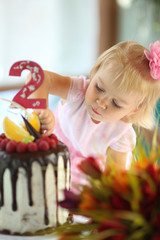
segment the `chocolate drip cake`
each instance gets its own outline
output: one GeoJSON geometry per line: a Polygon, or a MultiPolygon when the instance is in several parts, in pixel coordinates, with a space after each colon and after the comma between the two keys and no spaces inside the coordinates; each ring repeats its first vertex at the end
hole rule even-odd
{"type": "Polygon", "coordinates": [[[63,199],[63,190],[69,189],[70,175],[70,166],[68,149],[65,145],[57,140],[56,136],[52,134],[50,137],[45,137],[29,143],[17,142],[10,140],[3,134],[0,135],[0,231],[4,233],[15,234],[24,234],[35,233],[41,230],[52,228],[67,221],[68,212],[56,204],[63,199]]]}

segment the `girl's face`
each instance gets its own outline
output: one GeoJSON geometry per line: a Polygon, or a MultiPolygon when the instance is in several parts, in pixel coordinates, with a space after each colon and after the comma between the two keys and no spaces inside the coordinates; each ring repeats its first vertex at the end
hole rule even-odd
{"type": "Polygon", "coordinates": [[[126,93],[121,92],[112,85],[112,80],[114,76],[114,71],[112,65],[110,64],[109,66],[105,67],[101,67],[94,76],[87,89],[85,97],[86,106],[89,114],[94,122],[96,123],[101,122],[111,122],[119,120],[127,121],[127,117],[133,114],[138,111],[138,101],[140,100],[140,96],[134,92],[126,93]]]}

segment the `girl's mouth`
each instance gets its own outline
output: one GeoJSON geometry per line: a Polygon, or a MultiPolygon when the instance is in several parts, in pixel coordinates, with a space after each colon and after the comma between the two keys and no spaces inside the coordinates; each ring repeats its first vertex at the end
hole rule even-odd
{"type": "Polygon", "coordinates": [[[93,107],[91,107],[92,111],[97,115],[102,115],[96,111],[93,107]]]}

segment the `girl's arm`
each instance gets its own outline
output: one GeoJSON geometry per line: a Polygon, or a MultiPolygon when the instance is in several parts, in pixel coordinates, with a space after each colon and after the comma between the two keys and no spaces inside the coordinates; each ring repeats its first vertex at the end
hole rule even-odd
{"type": "MultiPolygon", "coordinates": [[[[46,71],[44,71],[44,78],[43,82],[39,88],[32,94],[29,96],[32,98],[45,98],[47,102],[47,107],[48,105],[48,95],[51,94],[58,96],[61,98],[66,99],[67,97],[70,86],[71,81],[70,77],[68,77],[62,76],[52,72],[46,71]]],[[[47,109],[39,110],[35,110],[35,111],[39,116],[41,127],[41,131],[43,134],[43,136],[47,136],[51,134],[54,128],[55,122],[54,116],[52,112],[48,107],[47,109]]],[[[31,74],[29,74],[27,78],[26,83],[30,81],[31,77],[31,74]]]]}
{"type": "MultiPolygon", "coordinates": [[[[44,78],[43,82],[39,88],[32,94],[29,96],[32,98],[36,98],[40,97],[41,98],[45,98],[48,102],[48,95],[50,94],[58,96],[61,98],[66,99],[67,97],[70,86],[71,81],[70,77],[60,75],[52,72],[46,71],[44,71],[44,78]]],[[[29,82],[31,78],[31,74],[29,74],[27,78],[26,82],[29,82]]]]}
{"type": "Polygon", "coordinates": [[[126,152],[119,152],[114,150],[110,148],[108,148],[107,153],[107,157],[108,161],[112,161],[113,162],[120,167],[120,168],[125,170],[126,169],[126,165],[128,153],[126,152]]]}

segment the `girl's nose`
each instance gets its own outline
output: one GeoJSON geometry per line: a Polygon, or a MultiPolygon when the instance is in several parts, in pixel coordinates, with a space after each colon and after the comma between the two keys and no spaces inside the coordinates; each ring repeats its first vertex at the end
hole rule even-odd
{"type": "Polygon", "coordinates": [[[103,109],[106,109],[108,104],[107,105],[107,100],[105,99],[97,99],[96,101],[98,105],[99,106],[103,109]]]}

